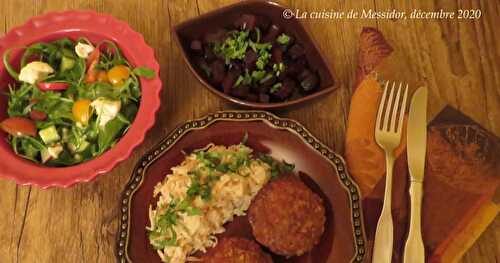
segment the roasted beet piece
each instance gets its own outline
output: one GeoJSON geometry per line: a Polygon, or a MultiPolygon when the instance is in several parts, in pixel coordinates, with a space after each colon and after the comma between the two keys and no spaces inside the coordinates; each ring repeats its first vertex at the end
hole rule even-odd
{"type": "Polygon", "coordinates": [[[276,46],[271,49],[271,60],[272,62],[278,64],[276,63],[281,63],[283,60],[283,52],[281,48],[276,46]]]}
{"type": "Polygon", "coordinates": [[[309,92],[317,88],[319,81],[319,79],[316,73],[311,72],[311,71],[306,69],[297,77],[300,81],[300,85],[303,91],[308,92],[309,92]]]}
{"type": "Polygon", "coordinates": [[[230,63],[229,68],[231,70],[236,70],[236,71],[241,73],[244,69],[244,63],[240,61],[234,60],[233,59],[230,63]]]}
{"type": "Polygon", "coordinates": [[[204,45],[203,48],[203,58],[208,62],[212,62],[216,57],[212,49],[209,45],[204,45]]]}
{"type": "Polygon", "coordinates": [[[256,24],[256,16],[254,15],[248,14],[244,14],[234,22],[234,26],[239,29],[244,30],[252,30],[255,28],[256,24]]]}
{"type": "Polygon", "coordinates": [[[257,54],[251,49],[248,49],[246,52],[244,60],[245,66],[248,70],[252,70],[255,68],[255,64],[258,58],[257,54]]]}
{"type": "Polygon", "coordinates": [[[232,69],[228,71],[223,80],[222,83],[223,92],[227,94],[230,94],[231,91],[234,85],[234,84],[238,78],[238,77],[241,73],[241,71],[237,69],[233,68],[232,69]]]}
{"type": "Polygon", "coordinates": [[[225,40],[227,31],[224,29],[219,28],[216,31],[207,33],[204,35],[203,41],[206,43],[210,44],[214,44],[222,42],[225,40]]]}
{"type": "Polygon", "coordinates": [[[278,35],[279,35],[281,31],[280,27],[274,24],[272,24],[267,32],[264,37],[262,42],[274,42],[278,35]]]}
{"type": "Polygon", "coordinates": [[[296,61],[287,63],[285,69],[285,74],[289,76],[295,76],[300,73],[305,69],[305,61],[303,60],[298,60],[296,61]]]}
{"type": "Polygon", "coordinates": [[[288,98],[293,92],[296,88],[296,82],[291,79],[288,78],[283,81],[281,86],[278,91],[274,92],[272,95],[276,97],[281,100],[284,100],[288,98]]]}
{"type": "Polygon", "coordinates": [[[250,87],[246,85],[240,85],[236,87],[235,87],[230,90],[230,95],[241,99],[245,99],[248,95],[250,90],[250,87]]]}
{"type": "Polygon", "coordinates": [[[196,57],[195,59],[195,63],[200,70],[205,74],[203,75],[210,78],[212,76],[212,72],[210,67],[204,59],[200,57],[196,57]]]}
{"type": "Polygon", "coordinates": [[[264,16],[256,16],[256,26],[263,32],[267,31],[271,23],[271,20],[268,18],[264,16]]]}
{"type": "Polygon", "coordinates": [[[277,78],[273,75],[273,76],[266,79],[267,78],[262,79],[265,80],[260,83],[261,87],[267,87],[272,85],[276,82],[277,78]]]}
{"type": "Polygon", "coordinates": [[[297,43],[295,44],[289,48],[287,54],[294,60],[295,60],[305,55],[305,51],[303,47],[299,44],[297,43]]]}
{"type": "Polygon", "coordinates": [[[190,45],[191,50],[198,52],[201,52],[203,47],[201,41],[199,40],[193,40],[190,45]]]}
{"type": "Polygon", "coordinates": [[[219,85],[224,80],[225,74],[225,67],[224,62],[223,62],[220,60],[215,60],[210,64],[210,68],[212,75],[211,81],[216,85],[219,85]]]}
{"type": "Polygon", "coordinates": [[[270,96],[266,94],[262,93],[260,94],[259,95],[259,102],[266,103],[268,103],[270,100],[270,96]]]}

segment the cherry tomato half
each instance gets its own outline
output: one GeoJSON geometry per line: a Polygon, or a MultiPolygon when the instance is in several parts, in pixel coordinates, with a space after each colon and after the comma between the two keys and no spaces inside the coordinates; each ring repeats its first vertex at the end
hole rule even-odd
{"type": "Polygon", "coordinates": [[[86,83],[92,83],[96,81],[98,72],[96,68],[99,62],[100,56],[100,51],[98,47],[96,47],[92,53],[88,56],[86,62],[87,68],[87,72],[85,80],[86,83]]]}
{"type": "Polygon", "coordinates": [[[97,76],[98,72],[96,69],[97,63],[98,65],[98,60],[96,60],[92,62],[88,68],[86,75],[85,82],[88,83],[92,83],[96,81],[97,80],[97,76]]]}
{"type": "Polygon", "coordinates": [[[112,68],[107,72],[107,76],[110,83],[114,86],[119,86],[123,84],[125,80],[127,80],[130,76],[130,71],[128,67],[123,65],[117,65],[112,68]]]}
{"type": "Polygon", "coordinates": [[[45,112],[37,110],[31,110],[30,113],[30,118],[33,120],[38,121],[42,121],[46,119],[47,118],[47,114],[45,112]]]}
{"type": "Polygon", "coordinates": [[[36,136],[37,134],[37,129],[34,121],[31,120],[27,118],[21,117],[10,117],[0,122],[0,128],[13,136],[36,136]]]}
{"type": "Polygon", "coordinates": [[[85,125],[87,124],[90,118],[90,107],[91,101],[87,99],[80,99],[73,104],[72,111],[74,120],[85,125]]]}
{"type": "Polygon", "coordinates": [[[106,71],[99,71],[97,75],[97,81],[100,82],[108,82],[108,78],[107,73],[106,71]]]}
{"type": "Polygon", "coordinates": [[[68,83],[62,82],[54,82],[48,83],[44,82],[41,82],[37,83],[38,88],[43,91],[56,91],[65,90],[70,86],[68,83]]]}
{"type": "Polygon", "coordinates": [[[96,47],[89,55],[86,60],[86,64],[87,68],[90,68],[90,65],[95,61],[99,61],[100,56],[100,52],[99,47],[96,47]]]}

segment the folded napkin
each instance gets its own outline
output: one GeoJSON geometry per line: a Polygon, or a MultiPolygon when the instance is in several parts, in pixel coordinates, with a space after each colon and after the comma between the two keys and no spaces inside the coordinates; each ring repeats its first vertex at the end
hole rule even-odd
{"type": "MultiPolygon", "coordinates": [[[[427,258],[426,262],[456,262],[486,228],[498,214],[500,206],[497,204],[500,181],[500,140],[459,112],[447,106],[430,124],[428,130],[428,143],[424,189],[422,229],[427,258]]],[[[375,142],[374,133],[375,120],[382,91],[380,82],[387,70],[400,65],[389,65],[393,50],[380,32],[373,28],[364,28],[361,33],[356,82],[354,87],[349,116],[345,147],[345,156],[349,171],[360,187],[363,198],[363,207],[368,246],[372,247],[377,221],[381,210],[385,183],[385,155],[375,142]]],[[[395,228],[393,262],[402,262],[402,254],[408,228],[409,201],[408,190],[408,172],[406,154],[406,136],[404,128],[401,145],[396,150],[397,159],[394,168],[392,212],[395,228]]],[[[371,262],[371,254],[369,250],[365,262],[371,262]]]]}

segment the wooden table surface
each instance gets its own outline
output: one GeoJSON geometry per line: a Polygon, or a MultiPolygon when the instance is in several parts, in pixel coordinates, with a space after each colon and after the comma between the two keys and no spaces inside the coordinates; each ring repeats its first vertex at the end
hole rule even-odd
{"type": "MultiPolygon", "coordinates": [[[[90,9],[107,13],[127,22],[137,31],[143,34],[147,43],[152,46],[161,65],[161,77],[163,81],[162,104],[155,127],[149,132],[145,141],[128,160],[122,163],[111,172],[90,183],[77,185],[69,189],[57,189],[41,190],[36,187],[17,186],[12,181],[0,180],[0,263],[67,262],[114,262],[114,247],[119,213],[118,198],[137,159],[161,137],[181,122],[218,110],[235,108],[206,91],[190,72],[181,57],[180,50],[172,38],[172,25],[234,1],[226,0],[170,1],[164,0],[120,0],[110,1],[88,0],[45,0],[29,1],[1,0],[0,5],[0,29],[2,33],[34,16],[53,10],[90,9]]],[[[276,113],[281,116],[293,118],[301,122],[329,146],[342,154],[351,88],[355,74],[358,37],[363,26],[378,27],[396,51],[399,70],[393,78],[428,86],[431,92],[430,109],[436,113],[445,102],[463,111],[496,135],[500,137],[500,41],[497,30],[500,23],[500,1],[447,1],[443,0],[415,1],[366,0],[358,1],[323,1],[291,0],[282,2],[295,10],[308,11],[365,9],[382,10],[393,9],[410,11],[416,8],[424,10],[468,8],[481,9],[481,19],[468,21],[446,20],[374,20],[368,19],[336,20],[306,19],[301,21],[337,72],[340,88],[330,95],[308,106],[276,113]]],[[[491,263],[500,261],[500,221],[498,217],[461,260],[465,263],[491,263]]]]}

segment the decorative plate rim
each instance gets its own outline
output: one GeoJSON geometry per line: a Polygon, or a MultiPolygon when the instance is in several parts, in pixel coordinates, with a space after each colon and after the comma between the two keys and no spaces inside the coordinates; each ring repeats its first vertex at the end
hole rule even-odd
{"type": "Polygon", "coordinates": [[[233,121],[237,122],[260,121],[264,122],[273,128],[281,130],[288,130],[303,140],[305,144],[309,146],[324,157],[335,168],[340,185],[345,190],[349,197],[349,201],[350,215],[355,253],[349,262],[362,262],[366,253],[366,238],[363,221],[363,213],[361,197],[359,188],[355,181],[349,174],[346,168],[346,164],[342,156],[336,153],[311,134],[312,133],[296,120],[285,118],[281,118],[269,112],[257,110],[229,110],[225,111],[218,111],[197,119],[191,119],[178,126],[162,139],[138,160],[127,184],[120,197],[120,213],[115,251],[116,258],[118,263],[132,262],[128,254],[129,239],[130,235],[131,205],[131,201],[136,191],[141,187],[145,177],[145,172],[149,166],[164,154],[169,151],[172,146],[184,136],[191,131],[203,129],[219,121],[233,121]]]}

